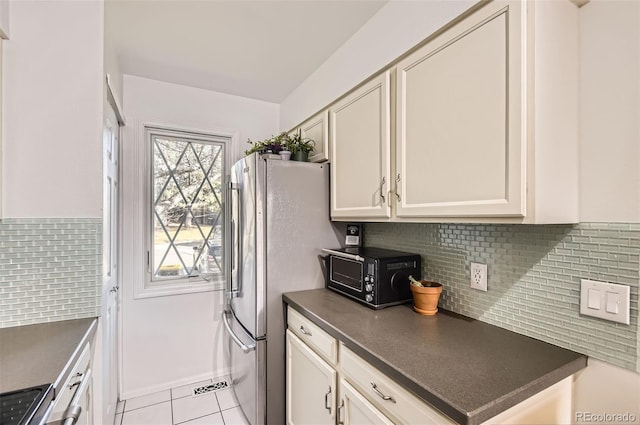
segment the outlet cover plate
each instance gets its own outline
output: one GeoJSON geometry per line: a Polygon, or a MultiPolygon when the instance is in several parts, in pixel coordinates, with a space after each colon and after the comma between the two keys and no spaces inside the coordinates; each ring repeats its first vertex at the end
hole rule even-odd
{"type": "Polygon", "coordinates": [[[488,290],[487,285],[487,266],[486,264],[471,262],[470,269],[470,283],[472,288],[486,292],[488,290]]]}

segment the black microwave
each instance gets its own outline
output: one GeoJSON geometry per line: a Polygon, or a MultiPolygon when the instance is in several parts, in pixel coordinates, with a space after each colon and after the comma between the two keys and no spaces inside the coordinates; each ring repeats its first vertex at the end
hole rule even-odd
{"type": "Polygon", "coordinates": [[[370,247],[350,247],[339,249],[322,249],[325,253],[329,254],[327,258],[327,274],[326,287],[358,301],[371,308],[378,309],[407,302],[413,298],[409,285],[409,274],[419,280],[422,274],[421,269],[421,255],[385,249],[370,247]]]}

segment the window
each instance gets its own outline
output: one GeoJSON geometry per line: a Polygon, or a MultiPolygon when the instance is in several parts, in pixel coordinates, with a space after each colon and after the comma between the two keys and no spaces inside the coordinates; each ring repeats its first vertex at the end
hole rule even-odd
{"type": "Polygon", "coordinates": [[[230,138],[147,128],[148,141],[151,149],[150,214],[147,258],[148,286],[165,288],[169,286],[213,289],[221,286],[224,281],[224,204],[223,191],[225,171],[225,149],[230,138]]]}

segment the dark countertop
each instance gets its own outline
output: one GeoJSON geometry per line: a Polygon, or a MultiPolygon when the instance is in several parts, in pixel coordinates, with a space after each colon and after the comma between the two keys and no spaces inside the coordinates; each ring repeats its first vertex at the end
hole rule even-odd
{"type": "Polygon", "coordinates": [[[0,329],[0,393],[51,383],[54,387],[54,391],[64,380],[74,362],[81,353],[81,348],[94,337],[97,326],[97,318],[88,318],[6,328],[0,329]]]}
{"type": "Polygon", "coordinates": [[[341,341],[350,349],[415,394],[461,424],[476,425],[496,415],[582,369],[588,364],[586,356],[467,317],[441,310],[434,316],[423,316],[414,312],[409,304],[378,310],[373,310],[326,289],[284,293],[284,301],[327,332],[341,341]]]}

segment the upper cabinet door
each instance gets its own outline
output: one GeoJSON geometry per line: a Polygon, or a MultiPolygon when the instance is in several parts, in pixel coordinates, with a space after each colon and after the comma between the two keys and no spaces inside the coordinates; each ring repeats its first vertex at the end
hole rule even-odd
{"type": "Polygon", "coordinates": [[[396,103],[397,108],[395,196],[397,217],[465,217],[502,216],[523,217],[526,212],[526,138],[523,132],[522,84],[523,78],[521,59],[521,7],[518,2],[507,3],[491,3],[468,17],[398,63],[396,86],[397,90],[396,103]]]}
{"type": "Polygon", "coordinates": [[[375,219],[389,219],[391,212],[389,203],[390,183],[390,99],[389,95],[390,71],[386,71],[357,89],[330,107],[331,173],[331,215],[334,220],[358,218],[362,220],[375,219]]]}
{"type": "Polygon", "coordinates": [[[315,148],[313,154],[309,156],[309,161],[314,162],[323,162],[329,160],[328,125],[328,118],[329,114],[328,109],[319,113],[302,123],[299,128],[304,138],[309,138],[315,142],[315,148]]]}

